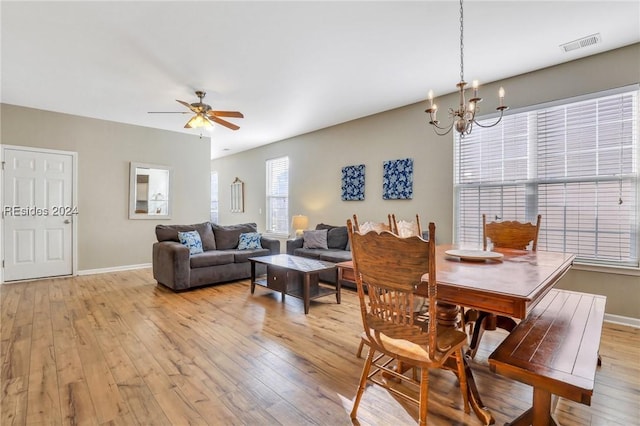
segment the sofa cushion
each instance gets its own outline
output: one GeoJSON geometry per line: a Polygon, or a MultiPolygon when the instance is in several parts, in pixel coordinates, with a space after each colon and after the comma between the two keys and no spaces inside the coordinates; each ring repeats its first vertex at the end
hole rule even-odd
{"type": "Polygon", "coordinates": [[[337,226],[325,224],[324,223],[321,223],[317,224],[315,229],[317,230],[321,230],[324,229],[329,230],[333,228],[336,228],[337,226]]]}
{"type": "Polygon", "coordinates": [[[344,250],[347,244],[348,240],[348,232],[346,226],[342,226],[338,227],[335,227],[328,230],[327,241],[327,245],[329,249],[337,249],[344,250]]]}
{"type": "Polygon", "coordinates": [[[246,224],[228,225],[225,226],[216,224],[211,224],[215,238],[216,246],[217,250],[223,250],[234,249],[238,247],[240,234],[247,233],[257,232],[257,227],[256,223],[244,223],[246,224]]]}
{"type": "Polygon", "coordinates": [[[325,249],[312,249],[302,248],[298,248],[293,250],[293,255],[315,259],[319,259],[321,254],[325,252],[327,250],[325,249]]]}
{"type": "Polygon", "coordinates": [[[316,230],[321,230],[326,229],[328,232],[328,248],[345,249],[348,241],[348,232],[346,226],[338,226],[320,223],[316,225],[316,230]]]}
{"type": "Polygon", "coordinates": [[[255,249],[237,250],[231,251],[233,254],[235,263],[240,263],[249,262],[248,258],[263,256],[267,256],[272,253],[267,249],[261,248],[259,249],[255,249]]]}
{"type": "Polygon", "coordinates": [[[255,249],[262,249],[261,242],[261,235],[255,231],[251,233],[244,233],[240,234],[239,239],[239,243],[237,248],[240,250],[255,249]]]}
{"type": "Polygon", "coordinates": [[[171,241],[180,242],[178,236],[178,232],[197,231],[199,232],[202,243],[203,251],[216,250],[216,241],[211,226],[210,222],[205,222],[203,223],[188,225],[157,225],[155,229],[156,235],[158,242],[167,241],[171,241]]]}
{"type": "Polygon", "coordinates": [[[202,241],[198,232],[194,230],[192,231],[178,232],[178,237],[181,243],[186,246],[189,250],[190,255],[198,254],[203,252],[202,241]]]}
{"type": "Polygon", "coordinates": [[[325,261],[336,263],[352,260],[352,255],[350,251],[334,249],[324,250],[320,255],[319,259],[325,261]]]}
{"type": "Polygon", "coordinates": [[[198,268],[221,265],[230,264],[234,263],[234,257],[233,252],[230,252],[215,250],[211,251],[206,251],[202,253],[191,256],[190,261],[190,268],[198,268]]]}
{"type": "Polygon", "coordinates": [[[327,237],[328,233],[326,229],[321,230],[307,230],[303,231],[303,248],[314,249],[327,249],[327,237]]]}

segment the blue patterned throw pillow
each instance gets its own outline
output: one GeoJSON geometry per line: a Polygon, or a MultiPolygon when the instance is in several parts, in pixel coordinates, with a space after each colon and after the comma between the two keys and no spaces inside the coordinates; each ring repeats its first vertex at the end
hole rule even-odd
{"type": "Polygon", "coordinates": [[[201,253],[203,253],[203,249],[202,242],[200,235],[197,231],[190,231],[186,232],[178,232],[178,238],[181,243],[189,248],[190,255],[201,253]]]}
{"type": "Polygon", "coordinates": [[[258,233],[241,233],[239,237],[239,241],[238,248],[239,250],[256,249],[262,249],[261,242],[261,235],[258,233]]]}

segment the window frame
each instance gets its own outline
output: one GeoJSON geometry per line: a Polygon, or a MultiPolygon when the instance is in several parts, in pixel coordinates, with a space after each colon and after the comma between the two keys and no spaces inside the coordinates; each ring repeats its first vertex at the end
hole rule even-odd
{"type": "Polygon", "coordinates": [[[210,203],[210,221],[213,223],[219,223],[219,176],[217,171],[210,171],[210,196],[211,194],[210,203]]]}
{"type": "Polygon", "coordinates": [[[273,236],[286,238],[289,234],[289,167],[290,163],[288,155],[265,160],[266,186],[265,196],[266,206],[266,210],[265,225],[266,233],[273,236]],[[286,188],[280,188],[274,193],[271,191],[275,189],[273,180],[278,178],[277,173],[286,174],[286,188]],[[276,203],[280,205],[275,209],[276,203]]]}
{"type": "MultiPolygon", "coordinates": [[[[536,130],[526,127],[526,173],[518,168],[520,176],[512,181],[499,180],[484,182],[482,174],[475,183],[464,183],[462,162],[467,161],[463,157],[470,154],[461,151],[460,136],[454,135],[454,218],[453,241],[459,244],[461,240],[481,243],[482,234],[480,219],[483,212],[482,189],[494,188],[500,191],[519,186],[521,190],[519,197],[521,216],[515,220],[533,221],[540,207],[539,195],[542,188],[550,183],[563,184],[568,187],[568,182],[598,183],[608,181],[630,182],[632,195],[635,185],[635,212],[631,212],[631,221],[635,217],[636,225],[631,224],[630,236],[630,247],[629,261],[608,259],[604,260],[578,256],[575,263],[584,265],[583,269],[601,271],[613,269],[622,274],[640,275],[640,227],[637,223],[640,219],[640,143],[639,138],[640,126],[640,84],[632,85],[536,105],[514,110],[504,116],[519,119],[513,115],[526,116],[528,122],[532,116],[538,117],[544,111],[550,111],[556,108],[567,107],[585,101],[594,101],[612,96],[632,93],[635,109],[633,113],[635,120],[631,120],[631,157],[632,169],[631,173],[620,173],[618,177],[584,175],[577,178],[567,177],[552,180],[541,178],[537,169],[538,151],[540,144],[536,130]],[[472,212],[461,207],[463,192],[477,187],[477,211],[472,212]],[[472,225],[477,216],[477,226],[472,225]],[[468,237],[475,232],[475,237],[468,237]]],[[[492,131],[478,126],[468,138],[476,138],[478,133],[492,131]]],[[[495,120],[495,113],[478,118],[478,120],[495,120]]],[[[500,162],[499,172],[505,173],[504,158],[500,162]]],[[[472,160],[468,164],[479,164],[484,160],[472,160]]],[[[562,227],[562,234],[566,237],[569,229],[562,227]]],[[[503,201],[503,195],[496,195],[495,200],[503,201]]],[[[544,213],[543,213],[542,229],[545,225],[544,213]]],[[[599,230],[594,230],[596,241],[599,230]]],[[[616,218],[613,214],[605,217],[616,218]]],[[[565,208],[568,204],[563,200],[565,208]]],[[[598,214],[598,221],[602,217],[598,214]]],[[[580,152],[581,146],[576,151],[580,152]]]]}

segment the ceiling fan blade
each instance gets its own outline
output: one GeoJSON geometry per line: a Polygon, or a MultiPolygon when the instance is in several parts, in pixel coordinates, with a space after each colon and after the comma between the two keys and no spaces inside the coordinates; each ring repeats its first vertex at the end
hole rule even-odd
{"type": "Polygon", "coordinates": [[[190,109],[192,111],[196,113],[200,112],[194,107],[190,104],[184,101],[178,100],[176,100],[176,101],[190,109]]]}
{"type": "Polygon", "coordinates": [[[244,118],[244,116],[241,112],[235,111],[210,111],[207,113],[211,116],[222,117],[227,117],[244,118]]]}
{"type": "Polygon", "coordinates": [[[210,116],[209,119],[215,122],[232,130],[238,130],[239,126],[236,125],[227,121],[214,116],[210,116]]]}

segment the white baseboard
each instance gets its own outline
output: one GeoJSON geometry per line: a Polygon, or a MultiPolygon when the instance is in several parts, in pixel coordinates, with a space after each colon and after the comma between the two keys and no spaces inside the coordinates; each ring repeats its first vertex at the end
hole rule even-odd
{"type": "Polygon", "coordinates": [[[604,321],[607,322],[624,325],[633,327],[640,328],[640,319],[636,318],[622,316],[610,314],[605,314],[604,321]]]}
{"type": "Polygon", "coordinates": [[[86,270],[79,270],[77,273],[78,276],[98,274],[107,273],[118,272],[132,270],[148,268],[152,267],[152,263],[146,263],[148,264],[127,265],[107,268],[103,268],[86,270]]]}

